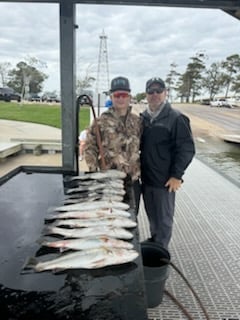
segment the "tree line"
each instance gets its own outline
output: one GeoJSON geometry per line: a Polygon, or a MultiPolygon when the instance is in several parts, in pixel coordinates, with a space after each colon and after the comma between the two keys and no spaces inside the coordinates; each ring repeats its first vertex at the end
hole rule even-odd
{"type": "MultiPolygon", "coordinates": [[[[44,82],[48,77],[48,76],[43,70],[47,68],[47,64],[39,59],[32,57],[27,57],[22,61],[18,62],[13,69],[11,63],[7,62],[0,63],[0,86],[5,87],[9,87],[19,94],[24,98],[28,97],[29,95],[42,93],[44,82]]],[[[88,66],[85,71],[85,74],[77,79],[76,88],[77,94],[81,94],[85,90],[91,88],[92,84],[96,79],[90,74],[90,66],[88,66]]]]}
{"type": "MultiPolygon", "coordinates": [[[[177,66],[174,62],[170,66],[170,70],[165,79],[168,89],[169,97],[172,101],[174,92],[181,102],[194,102],[198,100],[198,97],[204,94],[209,100],[213,100],[215,96],[221,94],[227,98],[230,94],[234,96],[240,95],[240,54],[234,54],[221,61],[212,63],[209,67],[206,67],[207,56],[203,53],[189,58],[189,62],[182,74],[177,71],[177,66]]],[[[42,70],[48,66],[45,63],[35,58],[26,58],[25,61],[20,61],[14,69],[9,62],[0,63],[0,83],[3,87],[7,86],[13,89],[23,97],[29,94],[37,94],[42,91],[44,82],[49,76],[42,70]]],[[[77,93],[83,89],[89,89],[95,80],[90,74],[89,67],[84,77],[77,80],[77,93]]],[[[139,101],[145,98],[145,93],[138,93],[135,100],[139,101]]]]}
{"type": "Polygon", "coordinates": [[[206,67],[206,57],[203,53],[198,55],[191,57],[189,62],[184,72],[181,74],[176,71],[176,64],[171,64],[170,71],[167,76],[166,80],[169,90],[169,94],[171,98],[172,90],[175,90],[181,102],[195,102],[198,97],[203,94],[211,100],[215,99],[215,96],[221,94],[226,98],[230,95],[236,96],[240,94],[240,58],[239,54],[236,54],[229,56],[224,60],[219,62],[215,62],[210,65],[210,67],[206,67]]]}
{"type": "MultiPolygon", "coordinates": [[[[173,93],[177,95],[181,102],[193,102],[197,101],[199,96],[204,95],[210,100],[213,100],[216,96],[220,94],[227,98],[230,94],[234,96],[240,95],[240,58],[239,54],[234,54],[221,61],[212,63],[209,67],[206,67],[207,56],[204,54],[199,54],[189,58],[189,62],[186,67],[184,72],[182,73],[177,72],[177,66],[174,62],[170,66],[170,70],[166,77],[165,81],[168,88],[168,92],[170,100],[173,100],[173,93]]],[[[136,95],[137,102],[145,98],[145,93],[140,93],[136,95]]]]}

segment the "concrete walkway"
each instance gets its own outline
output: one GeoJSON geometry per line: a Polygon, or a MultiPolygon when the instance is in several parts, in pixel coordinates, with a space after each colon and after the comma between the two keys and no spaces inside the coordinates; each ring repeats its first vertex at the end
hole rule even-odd
{"type": "MultiPolygon", "coordinates": [[[[29,143],[37,142],[42,143],[52,143],[56,144],[57,143],[61,144],[61,131],[60,129],[49,126],[38,124],[24,122],[4,120],[0,119],[0,151],[5,150],[9,147],[16,146],[17,143],[21,144],[27,141],[29,143]]],[[[56,152],[53,150],[48,152],[46,152],[35,155],[31,152],[32,153],[25,153],[21,152],[17,154],[14,154],[5,158],[0,161],[0,177],[17,167],[24,165],[51,166],[62,166],[62,156],[61,152],[56,152]]],[[[84,160],[79,162],[80,170],[83,171],[89,171],[84,160]]]]}
{"type": "Polygon", "coordinates": [[[4,120],[0,119],[0,142],[9,142],[13,140],[14,139],[23,139],[25,138],[49,140],[57,140],[61,141],[61,131],[60,129],[49,126],[38,124],[27,122],[16,121],[4,120]]]}

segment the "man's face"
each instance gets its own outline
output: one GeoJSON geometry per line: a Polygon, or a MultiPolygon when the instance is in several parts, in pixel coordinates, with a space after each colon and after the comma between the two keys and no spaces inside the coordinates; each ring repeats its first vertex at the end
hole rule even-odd
{"type": "Polygon", "coordinates": [[[153,111],[157,110],[161,104],[162,103],[165,101],[166,97],[166,89],[163,89],[159,84],[155,83],[153,83],[147,90],[147,96],[146,96],[149,106],[150,110],[153,111]]]}
{"type": "Polygon", "coordinates": [[[112,103],[115,108],[115,109],[120,110],[126,110],[128,107],[130,103],[131,96],[129,92],[125,91],[116,91],[111,94],[112,103]]]}

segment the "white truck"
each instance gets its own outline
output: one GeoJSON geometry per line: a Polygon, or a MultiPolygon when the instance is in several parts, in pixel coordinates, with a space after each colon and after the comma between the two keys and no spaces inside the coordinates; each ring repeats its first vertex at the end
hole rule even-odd
{"type": "Polygon", "coordinates": [[[219,98],[221,99],[215,99],[217,100],[210,101],[210,106],[213,107],[222,107],[233,108],[233,107],[232,103],[228,101],[228,100],[224,98],[219,98]]]}

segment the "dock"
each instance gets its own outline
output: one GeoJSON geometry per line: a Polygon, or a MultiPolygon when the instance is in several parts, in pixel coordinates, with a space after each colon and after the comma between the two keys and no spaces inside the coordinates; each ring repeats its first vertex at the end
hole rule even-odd
{"type": "MultiPolygon", "coordinates": [[[[194,159],[184,177],[184,183],[176,197],[176,207],[173,234],[169,249],[173,263],[181,270],[200,298],[211,320],[240,320],[240,212],[239,185],[235,184],[197,159],[194,159]]],[[[188,287],[176,271],[172,269],[166,283],[166,289],[176,297],[186,308],[195,320],[205,320],[204,315],[188,287]]],[[[162,303],[156,308],[148,309],[148,320],[182,320],[187,319],[177,305],[164,294],[162,303]]],[[[149,228],[143,204],[141,201],[139,216],[140,241],[149,237],[149,228]]]]}
{"type": "Polygon", "coordinates": [[[22,145],[20,143],[16,142],[0,142],[0,162],[1,162],[6,158],[11,155],[16,154],[22,151],[22,145]]]}
{"type": "MultiPolygon", "coordinates": [[[[183,273],[199,296],[211,320],[240,320],[240,210],[239,183],[231,181],[226,176],[211,168],[195,157],[184,176],[184,182],[181,189],[177,192],[175,218],[172,240],[169,247],[172,261],[183,273]]],[[[166,283],[166,289],[176,297],[186,308],[195,320],[204,320],[205,318],[197,302],[181,277],[172,268],[166,283]]],[[[164,294],[162,303],[158,307],[147,310],[149,320],[183,320],[187,319],[177,305],[164,294]]],[[[148,223],[142,200],[138,220],[139,224],[140,242],[149,237],[148,223]]],[[[80,169],[85,170],[85,164],[81,162],[80,169]]]]}

